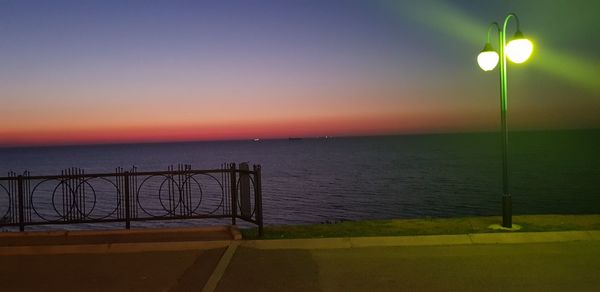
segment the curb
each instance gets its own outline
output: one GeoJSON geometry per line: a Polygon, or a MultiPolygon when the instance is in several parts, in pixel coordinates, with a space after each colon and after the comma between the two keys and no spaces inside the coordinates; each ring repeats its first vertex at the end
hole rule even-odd
{"type": "Polygon", "coordinates": [[[57,245],[35,246],[26,246],[0,247],[0,256],[29,255],[48,255],[71,254],[99,254],[122,253],[133,253],[150,252],[169,251],[200,250],[222,248],[229,246],[231,242],[230,240],[223,240],[221,241],[193,241],[171,242],[150,242],[128,243],[98,244],[76,245],[57,245]]]}
{"type": "MultiPolygon", "coordinates": [[[[375,247],[414,246],[466,245],[489,244],[509,244],[532,243],[582,241],[600,241],[600,230],[579,231],[542,232],[500,233],[490,233],[450,235],[400,236],[378,237],[355,237],[304,239],[254,240],[242,241],[237,227],[222,227],[231,232],[233,240],[185,241],[157,242],[108,243],[96,244],[62,245],[8,246],[0,248],[0,256],[21,255],[81,254],[86,253],[94,254],[105,253],[130,253],[160,251],[195,250],[222,248],[230,246],[234,243],[244,247],[260,249],[329,249],[375,247]]],[[[63,236],[64,232],[53,232],[51,236],[63,236]]],[[[37,233],[35,235],[48,235],[46,231],[41,234],[37,233]]],[[[173,230],[170,232],[177,232],[182,230],[173,230]]]]}
{"type": "Polygon", "coordinates": [[[109,230],[65,231],[39,231],[0,233],[0,256],[5,255],[63,254],[100,253],[123,253],[157,251],[164,251],[220,248],[227,247],[232,241],[241,239],[241,234],[237,227],[231,226],[210,226],[206,227],[157,229],[109,230]],[[210,238],[199,238],[196,236],[204,234],[208,235],[221,232],[222,236],[210,238]],[[13,244],[1,244],[3,240],[11,240],[13,244]],[[44,238],[55,242],[39,243],[38,239],[44,242],[44,238]],[[105,237],[108,239],[97,240],[97,237],[105,237]],[[145,236],[146,238],[141,240],[138,236],[145,236]],[[169,234],[168,241],[163,237],[169,234]]]}
{"type": "Polygon", "coordinates": [[[531,243],[582,241],[596,241],[600,240],[600,231],[571,231],[549,232],[493,233],[468,234],[456,235],[436,235],[414,236],[367,237],[353,237],[331,238],[307,239],[251,240],[242,242],[241,246],[259,249],[329,249],[375,247],[410,246],[462,245],[493,244],[508,244],[531,243]]]}
{"type": "Polygon", "coordinates": [[[59,237],[63,236],[67,237],[72,236],[96,236],[119,235],[140,235],[158,233],[179,233],[186,232],[184,233],[205,232],[231,232],[232,228],[228,225],[220,226],[192,227],[180,228],[154,228],[132,229],[102,230],[86,230],[66,231],[62,230],[52,231],[35,231],[13,232],[0,232],[0,240],[3,238],[26,237],[59,237]]]}

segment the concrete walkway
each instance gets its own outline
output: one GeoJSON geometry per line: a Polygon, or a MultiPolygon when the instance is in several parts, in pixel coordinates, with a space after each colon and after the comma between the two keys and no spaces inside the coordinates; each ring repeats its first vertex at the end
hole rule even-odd
{"type": "Polygon", "coordinates": [[[0,291],[200,291],[204,287],[228,246],[233,240],[241,238],[238,230],[226,226],[214,227],[167,229],[148,229],[68,232],[64,231],[14,233],[0,233],[0,291]]]}
{"type": "Polygon", "coordinates": [[[597,291],[600,286],[600,244],[596,241],[574,241],[569,242],[502,244],[407,246],[347,248],[343,249],[259,249],[244,247],[238,249],[215,291],[597,291]]]}
{"type": "Polygon", "coordinates": [[[600,237],[600,231],[568,231],[561,232],[501,233],[449,235],[310,239],[250,241],[242,242],[219,281],[215,291],[440,291],[596,291],[600,285],[600,237]]]}
{"type": "Polygon", "coordinates": [[[112,291],[201,291],[224,252],[225,248],[209,249],[130,252],[123,252],[47,254],[9,255],[0,256],[0,291],[112,291]]]}
{"type": "MultiPolygon", "coordinates": [[[[569,231],[565,232],[534,232],[417,236],[242,241],[229,239],[199,240],[202,236],[184,241],[173,234],[167,236],[172,241],[153,241],[151,236],[138,234],[133,237],[147,239],[136,242],[99,243],[93,240],[93,244],[17,246],[13,244],[1,244],[4,237],[0,236],[0,282],[4,291],[404,291],[563,291],[567,290],[596,291],[600,283],[600,231],[569,231]]],[[[107,235],[98,235],[105,240],[107,235]]]]}

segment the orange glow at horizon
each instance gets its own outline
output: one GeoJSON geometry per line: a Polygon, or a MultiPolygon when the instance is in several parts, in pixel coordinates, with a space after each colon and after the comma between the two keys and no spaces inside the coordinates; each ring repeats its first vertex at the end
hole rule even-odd
{"type": "MultiPolygon", "coordinates": [[[[413,114],[396,115],[395,114],[331,117],[323,117],[307,119],[298,118],[250,121],[224,121],[220,123],[191,125],[187,124],[176,124],[156,126],[143,125],[133,126],[115,126],[103,127],[99,126],[84,128],[76,126],[60,128],[54,127],[27,129],[16,131],[0,131],[0,146],[18,146],[87,144],[157,142],[197,141],[210,140],[235,140],[259,138],[265,139],[296,137],[342,136],[428,132],[437,130],[442,131],[454,128],[459,128],[463,126],[454,114],[423,114],[411,113],[413,114]]],[[[482,114],[480,124],[485,124],[485,118],[482,114]]]]}

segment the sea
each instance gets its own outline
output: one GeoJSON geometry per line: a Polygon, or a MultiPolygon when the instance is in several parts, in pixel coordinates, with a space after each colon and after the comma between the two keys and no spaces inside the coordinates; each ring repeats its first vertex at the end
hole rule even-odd
{"type": "MultiPolygon", "coordinates": [[[[7,148],[0,148],[0,177],[11,171],[19,173],[28,170],[33,175],[59,175],[61,170],[73,167],[84,169],[86,173],[114,172],[116,167],[129,168],[134,165],[141,171],[159,171],[180,163],[192,165],[192,169],[213,169],[230,162],[262,165],[262,180],[264,221],[266,225],[328,223],[350,220],[501,215],[502,181],[501,139],[498,133],[467,133],[463,134],[430,134],[362,137],[340,137],[264,140],[134,144],[7,148]]],[[[511,133],[509,137],[509,182],[514,214],[600,214],[600,129],[590,130],[533,131],[511,133]]],[[[5,208],[6,200],[0,199],[0,210],[5,208]]]]}

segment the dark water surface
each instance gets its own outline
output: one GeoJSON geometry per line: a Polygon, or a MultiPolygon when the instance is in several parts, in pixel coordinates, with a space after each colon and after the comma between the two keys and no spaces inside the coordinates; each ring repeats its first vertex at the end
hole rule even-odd
{"type": "MultiPolygon", "coordinates": [[[[30,171],[32,175],[46,175],[59,174],[62,169],[77,167],[85,169],[86,173],[111,172],[118,166],[128,168],[134,164],[140,171],[165,170],[168,165],[180,163],[192,164],[194,169],[217,168],[224,162],[248,162],[263,165],[264,216],[266,224],[316,223],[331,220],[345,220],[424,217],[446,217],[472,215],[500,215],[501,197],[501,167],[500,142],[497,134],[441,134],[424,135],[288,140],[143,144],[0,149],[0,173],[30,171]]],[[[511,189],[515,214],[586,213],[600,213],[600,130],[570,130],[572,131],[517,132],[510,135],[511,189]]]]}

